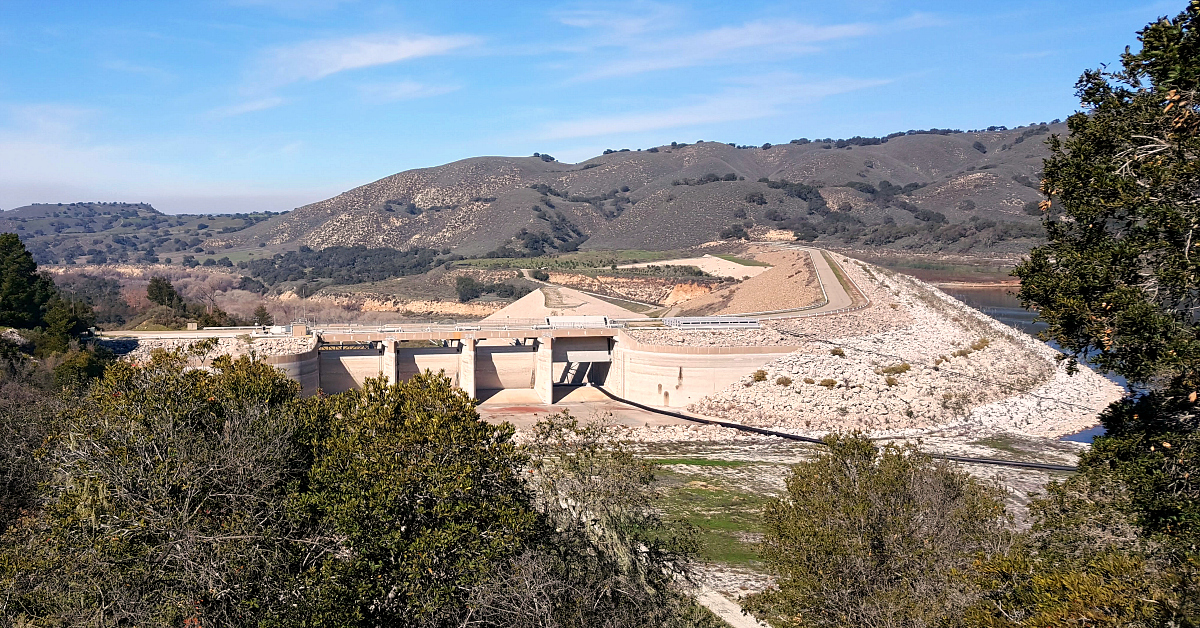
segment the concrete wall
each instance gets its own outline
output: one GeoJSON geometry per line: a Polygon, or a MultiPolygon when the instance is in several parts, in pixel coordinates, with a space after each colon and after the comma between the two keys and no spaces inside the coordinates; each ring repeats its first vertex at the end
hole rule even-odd
{"type": "Polygon", "coordinates": [[[265,357],[265,362],[281,370],[290,378],[297,381],[301,384],[303,396],[310,396],[316,393],[320,387],[319,351],[313,350],[299,354],[265,357]]]}
{"type": "Polygon", "coordinates": [[[435,373],[441,371],[474,396],[479,389],[535,389],[544,397],[552,384],[592,382],[632,401],[662,407],[683,407],[722,389],[794,348],[786,347],[701,347],[644,345],[622,332],[617,338],[550,338],[515,346],[463,341],[464,347],[389,348],[386,356],[375,349],[311,351],[298,355],[269,357],[265,360],[302,384],[303,395],[313,395],[318,388],[330,394],[361,387],[367,377],[377,377],[381,372],[403,381],[427,369],[435,373]],[[474,374],[462,372],[462,364],[474,364],[474,374]],[[603,348],[612,342],[611,355],[603,348]]]}
{"type": "Polygon", "coordinates": [[[534,345],[510,346],[482,346],[477,346],[475,378],[476,389],[529,389],[533,385],[536,351],[534,345]]]}
{"type": "Polygon", "coordinates": [[[684,407],[724,388],[778,357],[795,350],[788,347],[685,347],[644,345],[625,334],[620,334],[613,352],[613,362],[604,383],[606,388],[621,397],[648,405],[679,408],[684,407]]]}
{"type": "Polygon", "coordinates": [[[404,381],[426,370],[431,370],[435,374],[442,370],[456,384],[458,380],[459,358],[459,349],[452,347],[429,347],[416,349],[400,349],[396,350],[398,381],[404,381]]]}
{"type": "Polygon", "coordinates": [[[381,372],[389,375],[393,368],[384,363],[384,356],[376,349],[356,349],[352,350],[335,350],[319,351],[320,377],[320,386],[323,392],[330,394],[360,388],[367,378],[378,377],[381,372]]]}

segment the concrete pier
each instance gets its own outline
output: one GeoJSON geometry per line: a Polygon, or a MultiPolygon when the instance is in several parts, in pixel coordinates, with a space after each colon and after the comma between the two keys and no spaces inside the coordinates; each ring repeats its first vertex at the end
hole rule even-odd
{"type": "Polygon", "coordinates": [[[463,338],[460,343],[457,386],[472,397],[476,397],[476,342],[474,338],[463,338]]]}
{"type": "Polygon", "coordinates": [[[549,335],[545,335],[537,339],[536,350],[536,357],[533,381],[533,386],[537,395],[544,403],[549,404],[553,402],[553,386],[554,382],[553,373],[553,338],[549,335]]]}

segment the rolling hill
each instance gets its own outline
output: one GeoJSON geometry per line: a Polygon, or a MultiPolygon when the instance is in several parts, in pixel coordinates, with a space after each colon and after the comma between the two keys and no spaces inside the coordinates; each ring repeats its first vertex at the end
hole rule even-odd
{"type": "Polygon", "coordinates": [[[563,164],[549,157],[475,157],[440,166],[402,172],[286,213],[168,216],[143,203],[87,203],[34,205],[0,212],[0,230],[17,232],[40,263],[164,262],[227,265],[304,247],[322,249],[333,246],[430,250],[439,255],[517,257],[585,249],[679,250],[721,238],[797,238],[853,248],[962,253],[1021,253],[1041,238],[1036,189],[1047,134],[1067,132],[1062,123],[975,132],[927,131],[845,140],[796,140],[788,144],[753,147],[707,142],[608,152],[578,164],[563,164]]]}
{"type": "Polygon", "coordinates": [[[211,240],[279,215],[271,212],[215,215],[165,215],[146,203],[104,202],[82,202],[78,203],[35,204],[0,212],[0,231],[17,233],[38,264],[78,263],[104,264],[111,262],[156,263],[173,257],[174,261],[181,262],[184,255],[217,255],[217,250],[211,240]]]}
{"type": "Polygon", "coordinates": [[[239,231],[215,237],[214,244],[245,247],[261,241],[272,247],[306,245],[315,248],[334,246],[451,248],[460,255],[518,255],[575,249],[674,249],[692,246],[746,230],[753,236],[776,230],[796,231],[803,237],[862,245],[927,250],[1024,250],[1040,235],[1039,218],[1026,212],[1028,204],[1041,198],[1036,189],[1047,133],[1065,133],[1065,124],[1052,124],[1008,130],[901,135],[879,143],[847,141],[802,141],[765,147],[738,147],[712,142],[613,152],[574,165],[539,158],[477,157],[436,167],[404,171],[239,231]]]}

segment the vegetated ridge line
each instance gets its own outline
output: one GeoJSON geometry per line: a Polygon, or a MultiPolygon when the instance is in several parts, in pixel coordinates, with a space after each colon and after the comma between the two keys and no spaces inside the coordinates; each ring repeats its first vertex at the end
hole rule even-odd
{"type": "MultiPolygon", "coordinates": [[[[788,440],[821,445],[826,445],[823,440],[730,422],[694,416],[646,405],[619,397],[602,386],[593,386],[604,394],[614,400],[643,410],[698,423],[714,425],[757,434],[778,437],[788,440]]],[[[1053,471],[1075,472],[1079,469],[1075,466],[1032,462],[1013,461],[991,458],[983,458],[927,453],[932,458],[950,461],[1053,471]]]]}

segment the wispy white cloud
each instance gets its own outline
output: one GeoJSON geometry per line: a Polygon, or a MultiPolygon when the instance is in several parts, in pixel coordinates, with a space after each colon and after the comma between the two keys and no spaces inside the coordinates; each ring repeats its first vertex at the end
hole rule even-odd
{"type": "Polygon", "coordinates": [[[49,103],[8,107],[0,111],[0,162],[6,165],[0,172],[0,190],[8,191],[15,186],[35,186],[66,182],[68,188],[73,186],[86,187],[136,177],[149,180],[162,173],[159,169],[145,164],[135,164],[137,158],[134,151],[95,141],[87,130],[96,125],[101,116],[97,111],[49,103]],[[69,182],[64,180],[63,173],[69,173],[69,182]]]}
{"type": "MultiPolygon", "coordinates": [[[[165,161],[153,152],[172,142],[176,151],[193,151],[197,145],[195,138],[160,138],[153,141],[118,143],[94,139],[88,130],[103,123],[103,112],[50,103],[43,104],[0,107],[0,164],[0,207],[8,209],[36,202],[68,202],[88,200],[146,201],[167,212],[222,212],[270,209],[284,210],[327,197],[350,186],[325,182],[308,185],[270,187],[256,178],[247,182],[228,176],[219,185],[197,172],[198,164],[165,161]]],[[[257,149],[243,145],[228,151],[231,155],[252,161],[277,161],[304,148],[299,141],[257,149]]]]}
{"type": "Polygon", "coordinates": [[[212,109],[207,113],[208,117],[215,118],[225,118],[234,117],[254,112],[270,109],[282,105],[287,101],[280,97],[267,97],[212,109]]]}
{"type": "Polygon", "coordinates": [[[662,31],[675,25],[683,13],[681,7],[653,2],[637,2],[619,7],[613,6],[590,6],[558,11],[556,15],[559,22],[565,25],[585,29],[597,29],[622,37],[633,37],[656,31],[662,31]]]}
{"type": "Polygon", "coordinates": [[[0,137],[16,134],[42,137],[59,141],[83,140],[85,134],[80,130],[89,122],[98,116],[98,111],[89,108],[55,103],[39,103],[7,106],[0,110],[0,137]]]}
{"type": "Polygon", "coordinates": [[[867,35],[875,31],[876,27],[868,24],[850,24],[830,26],[815,26],[789,21],[776,22],[753,22],[737,26],[725,27],[667,39],[634,45],[629,55],[603,65],[583,74],[580,78],[586,80],[703,65],[715,62],[732,63],[745,54],[752,54],[759,58],[770,55],[787,57],[819,51],[818,43],[867,35]]]}
{"type": "Polygon", "coordinates": [[[395,102],[437,96],[458,90],[461,87],[454,85],[432,85],[411,81],[397,81],[399,82],[366,84],[358,88],[364,99],[373,102],[395,102]]]}
{"type": "Polygon", "coordinates": [[[582,10],[558,15],[559,22],[598,34],[584,52],[597,57],[609,56],[578,75],[576,80],[592,80],[689,67],[787,58],[818,52],[830,42],[866,37],[880,33],[927,27],[942,23],[929,14],[915,14],[896,21],[873,23],[866,22],[820,25],[789,19],[751,21],[710,29],[679,33],[678,19],[671,15],[671,7],[653,4],[638,5],[618,14],[608,10],[582,10]]]}
{"type": "Polygon", "coordinates": [[[262,80],[268,84],[277,86],[304,80],[314,81],[344,71],[390,64],[413,59],[446,54],[476,43],[476,39],[470,36],[454,35],[437,36],[425,35],[373,34],[335,39],[317,40],[276,48],[267,52],[259,68],[262,80]]]}
{"type": "Polygon", "coordinates": [[[543,127],[540,134],[542,139],[552,140],[636,133],[671,128],[690,127],[771,117],[784,113],[788,106],[809,103],[834,95],[886,84],[888,80],[860,79],[839,79],[811,82],[803,81],[793,75],[783,74],[745,80],[740,84],[715,95],[699,99],[697,103],[654,110],[550,122],[543,127]]]}

